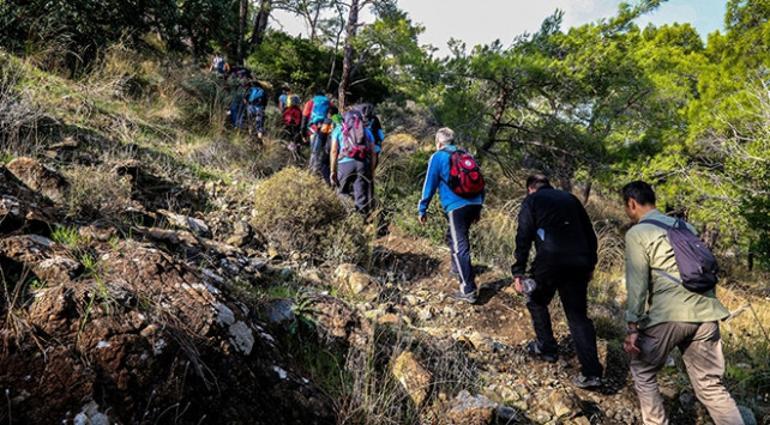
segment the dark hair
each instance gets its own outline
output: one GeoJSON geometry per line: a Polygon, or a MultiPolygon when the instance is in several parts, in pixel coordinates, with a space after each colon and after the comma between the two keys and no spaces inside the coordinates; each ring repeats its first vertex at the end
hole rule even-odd
{"type": "Polygon", "coordinates": [[[624,203],[628,203],[629,199],[633,199],[638,203],[642,205],[655,205],[656,201],[656,195],[651,185],[643,181],[640,180],[629,183],[623,187],[621,192],[623,197],[624,203]]]}
{"type": "Polygon", "coordinates": [[[550,186],[550,182],[546,176],[542,174],[535,174],[529,176],[526,181],[526,185],[527,189],[533,189],[538,190],[541,188],[550,186]]]}

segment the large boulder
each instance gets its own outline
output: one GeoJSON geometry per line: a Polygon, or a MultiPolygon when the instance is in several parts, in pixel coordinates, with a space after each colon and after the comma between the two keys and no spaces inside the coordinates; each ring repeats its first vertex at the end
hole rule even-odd
{"type": "Polygon", "coordinates": [[[35,159],[26,157],[21,157],[10,162],[7,167],[16,177],[31,189],[40,193],[57,203],[62,203],[65,199],[69,185],[64,177],[54,169],[42,163],[35,159]]]}

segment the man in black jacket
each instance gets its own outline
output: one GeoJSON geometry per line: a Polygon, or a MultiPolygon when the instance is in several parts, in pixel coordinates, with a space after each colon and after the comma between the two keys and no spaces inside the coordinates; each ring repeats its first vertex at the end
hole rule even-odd
{"type": "Polygon", "coordinates": [[[537,250],[531,273],[536,284],[534,290],[527,294],[527,306],[530,313],[537,338],[529,344],[528,351],[551,363],[558,360],[558,346],[553,334],[548,307],[557,290],[564,309],[582,371],[574,381],[575,385],[581,388],[593,388],[601,386],[602,367],[598,359],[595,328],[587,313],[587,288],[597,261],[597,239],[588,215],[579,200],[572,194],[552,188],[544,175],[532,175],[527,180],[528,195],[524,200],[519,213],[515,255],[516,262],[512,267],[516,291],[525,292],[524,281],[530,249],[533,241],[537,250]]]}

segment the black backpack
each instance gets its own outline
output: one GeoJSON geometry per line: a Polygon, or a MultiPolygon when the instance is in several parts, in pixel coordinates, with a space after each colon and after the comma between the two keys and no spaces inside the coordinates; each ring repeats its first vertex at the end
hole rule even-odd
{"type": "Polygon", "coordinates": [[[666,230],[669,241],[672,246],[680,275],[682,285],[687,289],[696,293],[704,293],[715,288],[718,281],[718,274],[719,270],[717,261],[711,250],[689,229],[684,221],[679,219],[671,226],[659,221],[648,219],[641,222],[651,224],[666,230]]]}

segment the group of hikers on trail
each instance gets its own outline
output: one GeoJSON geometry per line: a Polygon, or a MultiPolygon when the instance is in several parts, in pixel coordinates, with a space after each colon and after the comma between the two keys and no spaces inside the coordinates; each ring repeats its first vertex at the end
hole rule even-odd
{"type": "MultiPolygon", "coordinates": [[[[664,425],[669,423],[657,382],[657,376],[675,347],[679,349],[696,396],[705,407],[716,425],[744,425],[738,406],[723,384],[725,365],[718,324],[731,314],[716,297],[717,263],[712,253],[698,237],[695,228],[682,219],[666,216],[657,209],[655,193],[650,184],[636,180],[622,188],[622,197],[627,215],[635,224],[627,231],[625,239],[625,283],[627,291],[625,352],[631,357],[630,368],[644,425],[664,425]]],[[[596,391],[603,387],[603,369],[598,356],[595,327],[588,315],[588,287],[598,260],[596,232],[583,205],[572,193],[553,188],[545,175],[535,174],[526,179],[527,195],[519,211],[514,264],[511,269],[514,289],[525,296],[536,338],[527,345],[528,354],[545,362],[556,363],[559,357],[559,347],[553,333],[549,305],[558,291],[582,371],[572,380],[576,387],[596,391]],[[530,249],[534,243],[536,254],[529,270],[530,249]]],[[[454,131],[442,127],[435,136],[435,152],[429,160],[418,210],[418,220],[424,225],[428,220],[427,210],[433,196],[438,192],[448,226],[446,235],[451,257],[451,274],[457,276],[460,285],[457,300],[473,304],[477,302],[478,291],[471,256],[470,229],[480,218],[485,197],[484,181],[479,165],[473,157],[455,144],[454,131]]]]}
{"type": "MultiPolygon", "coordinates": [[[[367,215],[373,208],[373,179],[385,134],[373,104],[362,102],[349,107],[342,111],[336,106],[332,95],[319,91],[303,105],[301,97],[289,87],[283,87],[276,103],[281,117],[280,139],[287,141],[289,151],[296,152],[302,144],[309,147],[308,169],[321,178],[323,182],[337,189],[339,194],[352,200],[357,211],[367,215]]],[[[265,113],[270,98],[264,84],[254,79],[248,69],[241,67],[231,67],[218,52],[212,59],[209,71],[218,74],[227,80],[234,79],[236,86],[228,113],[229,123],[235,129],[248,131],[261,141],[265,133],[265,113]]]]}
{"type": "MultiPolygon", "coordinates": [[[[740,425],[744,423],[738,408],[722,382],[725,368],[718,323],[731,315],[715,295],[718,268],[713,254],[698,237],[695,228],[682,219],[666,216],[657,209],[654,189],[647,183],[635,180],[621,189],[626,215],[635,223],[625,235],[626,337],[622,348],[631,356],[630,368],[645,425],[669,424],[656,378],[674,348],[679,348],[695,393],[717,425],[740,425]]],[[[604,369],[599,360],[594,322],[588,317],[588,288],[598,261],[598,244],[594,227],[582,203],[572,193],[553,188],[545,175],[533,174],[526,179],[527,194],[519,211],[512,275],[515,290],[525,296],[536,338],[527,345],[528,354],[550,364],[559,361],[559,346],[553,334],[549,305],[558,292],[582,371],[572,381],[578,389],[602,389],[604,369]],[[530,250],[534,244],[536,253],[530,265],[530,250]]],[[[309,169],[328,185],[338,188],[338,194],[352,199],[358,212],[369,215],[373,205],[373,181],[385,134],[372,104],[360,103],[339,111],[330,95],[320,91],[305,103],[287,87],[277,100],[287,141],[296,144],[304,141],[310,147],[309,169]]],[[[427,224],[429,204],[437,191],[447,224],[446,237],[451,259],[451,274],[460,281],[456,300],[476,305],[479,291],[471,256],[471,229],[481,216],[487,188],[478,161],[467,151],[457,146],[452,129],[440,128],[435,135],[435,152],[429,160],[417,212],[418,221],[427,224]]],[[[241,129],[244,121],[253,122],[261,136],[267,97],[264,87],[242,71],[235,77],[244,80],[242,93],[236,94],[229,114],[234,127],[241,129]]],[[[216,57],[210,70],[230,76],[234,71],[216,57]]]]}

